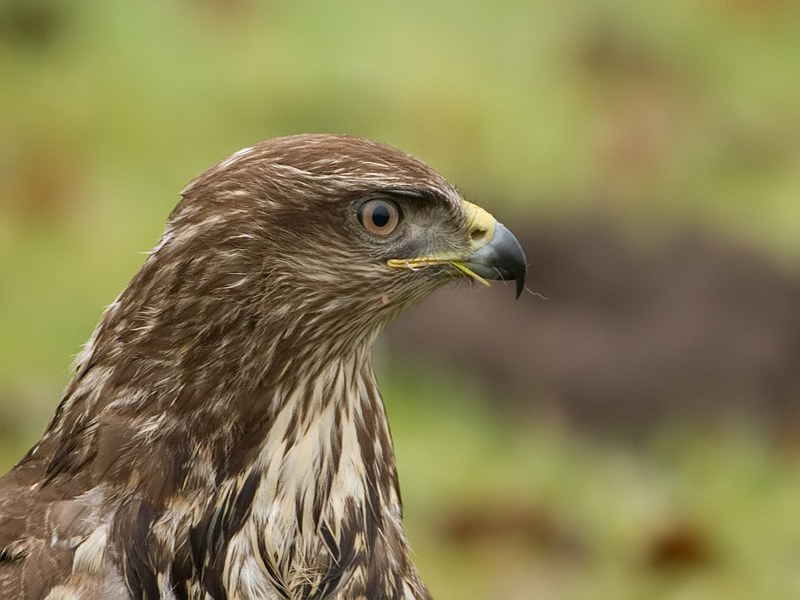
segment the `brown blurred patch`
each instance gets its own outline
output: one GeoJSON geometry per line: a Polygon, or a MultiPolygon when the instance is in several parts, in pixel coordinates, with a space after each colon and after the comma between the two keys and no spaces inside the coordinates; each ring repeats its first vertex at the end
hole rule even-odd
{"type": "Polygon", "coordinates": [[[800,280],[749,248],[691,228],[676,232],[661,244],[644,248],[633,243],[614,224],[600,218],[570,222],[542,222],[513,225],[526,250],[530,265],[528,287],[547,298],[526,294],[515,303],[512,292],[500,282],[490,290],[445,289],[397,321],[387,335],[390,350],[427,363],[444,362],[484,382],[487,393],[498,406],[516,415],[535,418],[544,413],[554,414],[577,426],[596,431],[619,431],[642,434],[659,424],[750,419],[777,426],[800,420],[800,280]]]}
{"type": "Polygon", "coordinates": [[[452,506],[439,522],[438,529],[443,539],[448,543],[460,546],[471,544],[484,546],[491,545],[526,547],[528,549],[577,558],[585,554],[585,543],[578,533],[566,525],[553,511],[541,506],[533,505],[521,505],[518,500],[500,500],[496,500],[478,505],[466,505],[452,506]]]}
{"type": "Polygon", "coordinates": [[[649,566],[656,569],[668,569],[691,566],[704,566],[713,562],[713,553],[708,534],[704,529],[692,523],[685,521],[673,523],[673,524],[654,535],[650,541],[646,550],[646,561],[649,566]]]}
{"type": "MultiPolygon", "coordinates": [[[[800,420],[793,420],[782,424],[779,428],[778,434],[776,437],[776,450],[780,456],[784,459],[800,474],[800,420]]],[[[800,397],[797,397],[797,403],[800,404],[800,397]]]]}
{"type": "Polygon", "coordinates": [[[792,8],[792,4],[791,0],[714,0],[713,4],[728,16],[742,20],[749,20],[747,21],[759,20],[770,21],[779,18],[787,13],[792,8]]]}
{"type": "Polygon", "coordinates": [[[686,130],[691,127],[690,109],[698,103],[693,97],[696,84],[685,70],[675,66],[646,39],[612,21],[599,19],[579,31],[573,44],[575,51],[570,63],[587,87],[585,93],[593,105],[592,116],[585,133],[587,143],[596,144],[595,152],[600,162],[591,185],[606,202],[622,203],[639,201],[658,180],[674,168],[674,160],[683,153],[680,147],[686,138],[686,130]]]}
{"type": "Polygon", "coordinates": [[[81,178],[84,173],[84,166],[79,157],[70,146],[57,136],[31,139],[21,143],[14,160],[13,178],[6,183],[12,191],[15,198],[13,208],[24,221],[34,225],[44,222],[50,222],[66,219],[74,205],[82,182],[81,178]]]}
{"type": "Polygon", "coordinates": [[[0,38],[7,41],[12,41],[33,48],[46,48],[60,33],[66,24],[67,10],[67,4],[56,0],[6,0],[0,4],[0,38]]]}

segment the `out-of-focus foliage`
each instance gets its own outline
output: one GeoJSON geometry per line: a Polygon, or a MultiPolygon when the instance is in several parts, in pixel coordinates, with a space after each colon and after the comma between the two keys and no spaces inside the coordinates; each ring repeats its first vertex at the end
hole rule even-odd
{"type": "MultiPolygon", "coordinates": [[[[3,0],[0,11],[0,462],[8,467],[35,438],[51,413],[69,373],[68,362],[155,240],[183,184],[212,162],[259,139],[305,131],[345,132],[373,137],[420,155],[513,226],[514,214],[610,213],[644,241],[687,219],[743,239],[796,269],[800,252],[800,5],[790,0],[573,1],[363,2],[263,2],[256,0],[3,0]]],[[[472,393],[452,382],[409,388],[417,372],[390,377],[389,397],[412,533],[422,570],[442,598],[612,598],[789,598],[799,596],[800,532],[797,445],[771,446],[755,432],[666,433],[635,451],[606,442],[592,445],[559,428],[515,426],[460,400],[472,393]]]]}
{"type": "Polygon", "coordinates": [[[722,432],[696,428],[676,430],[667,428],[636,448],[612,441],[580,439],[550,423],[513,424],[512,420],[499,420],[491,408],[478,402],[470,382],[428,380],[421,371],[400,369],[388,382],[389,412],[395,435],[411,540],[424,575],[441,598],[490,599],[581,599],[638,600],[643,598],[746,599],[757,598],[791,599],[800,594],[800,576],[797,569],[800,522],[796,508],[800,495],[800,464],[797,440],[788,438],[766,445],[756,432],[734,427],[722,432]],[[409,387],[410,376],[418,383],[409,387]]]}
{"type": "Polygon", "coordinates": [[[140,261],[134,253],[150,247],[183,184],[208,164],[255,140],[298,131],[338,131],[374,136],[422,156],[454,180],[472,197],[497,210],[504,201],[524,211],[612,210],[637,224],[643,236],[675,218],[696,217],[761,242],[792,259],[800,250],[800,116],[800,81],[796,76],[800,42],[800,11],[795,3],[778,0],[709,0],[660,4],[627,2],[406,2],[390,7],[364,2],[259,2],[244,0],[105,2],[86,0],[8,0],[0,6],[0,203],[0,275],[4,284],[0,304],[4,342],[0,375],[5,380],[26,368],[40,370],[60,364],[140,261]]]}

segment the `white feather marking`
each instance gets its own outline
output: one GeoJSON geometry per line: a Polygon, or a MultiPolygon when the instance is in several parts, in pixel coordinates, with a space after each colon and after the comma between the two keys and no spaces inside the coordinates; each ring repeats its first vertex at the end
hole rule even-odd
{"type": "Polygon", "coordinates": [[[73,588],[61,585],[52,589],[45,598],[44,600],[83,600],[83,596],[80,591],[73,588]]]}
{"type": "Polygon", "coordinates": [[[169,226],[162,236],[157,244],[150,250],[149,254],[154,255],[172,240],[173,234],[169,226]]]}
{"type": "Polygon", "coordinates": [[[247,528],[243,528],[232,538],[228,547],[227,560],[229,567],[227,571],[227,589],[236,590],[240,593],[232,596],[246,599],[254,598],[269,600],[278,598],[265,573],[263,565],[255,557],[259,556],[257,547],[254,539],[247,528]]]}
{"type": "Polygon", "coordinates": [[[229,168],[239,160],[253,152],[253,147],[246,147],[235,152],[225,159],[218,165],[217,170],[223,170],[229,168]]]}
{"type": "Polygon", "coordinates": [[[85,572],[88,573],[99,573],[102,569],[106,551],[108,532],[108,525],[105,524],[95,529],[91,535],[76,548],[73,561],[73,573],[85,572]]]}

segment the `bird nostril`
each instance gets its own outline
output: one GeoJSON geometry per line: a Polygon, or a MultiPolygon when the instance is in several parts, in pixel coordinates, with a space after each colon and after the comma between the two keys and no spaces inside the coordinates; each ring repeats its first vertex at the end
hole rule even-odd
{"type": "Polygon", "coordinates": [[[473,242],[478,242],[487,236],[488,230],[482,227],[475,227],[470,233],[470,237],[473,242]]]}

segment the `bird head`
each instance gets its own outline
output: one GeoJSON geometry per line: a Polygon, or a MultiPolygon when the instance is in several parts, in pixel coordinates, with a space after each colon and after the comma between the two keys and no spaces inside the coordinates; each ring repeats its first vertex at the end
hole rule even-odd
{"type": "Polygon", "coordinates": [[[357,137],[333,135],[301,135],[277,138],[237,152],[200,175],[184,190],[182,200],[173,212],[165,236],[153,255],[169,258],[179,254],[196,264],[195,284],[206,288],[194,296],[238,299],[234,306],[256,304],[281,319],[291,317],[274,311],[303,315],[304,323],[314,328],[337,328],[324,334],[362,331],[385,321],[447,281],[465,277],[488,285],[487,279],[516,280],[517,297],[524,286],[526,263],[522,248],[510,231],[481,208],[464,200],[454,187],[422,161],[387,146],[357,137]]]}

